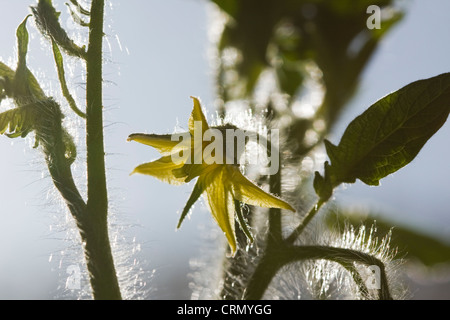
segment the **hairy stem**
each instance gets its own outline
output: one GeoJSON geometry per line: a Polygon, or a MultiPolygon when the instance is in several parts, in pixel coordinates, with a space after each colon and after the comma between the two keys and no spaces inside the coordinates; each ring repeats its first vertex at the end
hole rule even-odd
{"type": "MultiPolygon", "coordinates": [[[[224,257],[223,283],[222,288],[220,294],[220,299],[225,300],[236,300],[241,298],[243,294],[244,288],[242,284],[245,280],[248,264],[247,266],[246,258],[248,253],[241,249],[236,252],[234,257],[224,257]]],[[[241,248],[245,248],[248,240],[246,235],[243,230],[240,229],[240,224],[236,223],[236,235],[238,246],[241,248]]],[[[250,207],[250,213],[252,210],[250,207]]]]}
{"type": "MultiPolygon", "coordinates": [[[[359,251],[347,249],[322,246],[287,246],[282,249],[278,247],[274,250],[268,250],[258,266],[247,287],[243,298],[247,300],[260,300],[275,275],[281,267],[293,262],[305,260],[317,260],[322,259],[337,262],[347,269],[354,263],[359,263],[368,266],[374,265],[380,268],[380,273],[381,281],[378,299],[383,300],[392,300],[390,293],[384,265],[380,260],[368,254],[359,251]]],[[[361,277],[356,276],[353,271],[352,276],[364,294],[365,289],[361,287],[361,277]]]]}
{"type": "Polygon", "coordinates": [[[102,65],[103,21],[103,14],[104,0],[92,0],[92,20],[90,29],[89,46],[87,57],[87,159],[88,183],[88,210],[100,216],[106,217],[107,213],[108,200],[107,195],[104,152],[103,129],[103,107],[102,102],[103,94],[102,65]]]}
{"type": "Polygon", "coordinates": [[[103,123],[102,58],[104,11],[104,0],[93,0],[91,6],[91,18],[88,50],[86,59],[87,69],[87,107],[86,111],[87,129],[87,175],[88,191],[87,210],[88,216],[86,220],[88,226],[84,231],[85,249],[88,268],[91,278],[91,283],[95,299],[121,299],[121,295],[113,260],[108,234],[108,225],[107,221],[108,209],[108,200],[106,180],[104,141],[103,132],[103,123]]]}
{"type": "Polygon", "coordinates": [[[297,227],[289,236],[285,241],[287,242],[285,243],[292,245],[298,237],[299,237],[306,227],[316,215],[317,214],[324,203],[322,200],[319,200],[317,204],[312,207],[312,208],[297,227]]]}
{"type": "Polygon", "coordinates": [[[64,199],[78,227],[84,248],[87,267],[91,282],[92,291],[94,299],[116,299],[121,297],[117,295],[118,288],[108,236],[107,229],[103,221],[97,221],[98,217],[89,213],[85,202],[79,192],[75,184],[71,170],[70,163],[65,154],[66,152],[62,132],[61,126],[54,136],[54,141],[51,148],[45,148],[46,157],[48,168],[54,184],[64,199]]]}
{"type": "MultiPolygon", "coordinates": [[[[281,214],[281,210],[277,208],[269,208],[269,235],[268,241],[270,246],[272,241],[274,243],[281,243],[282,239],[282,227],[281,214]]],[[[278,159],[280,159],[279,169],[276,174],[270,176],[269,184],[271,193],[276,195],[281,196],[281,167],[282,169],[281,157],[278,149],[273,151],[271,147],[271,153],[278,152],[278,159]]]]}
{"type": "MultiPolygon", "coordinates": [[[[284,245],[282,235],[282,231],[281,210],[277,208],[269,208],[268,227],[268,233],[266,243],[266,248],[260,261],[259,261],[247,287],[244,292],[244,298],[250,293],[254,291],[262,293],[261,297],[270,282],[282,265],[282,260],[273,259],[272,253],[278,252],[284,248],[284,245]],[[257,279],[257,281],[252,281],[253,279],[257,279]]],[[[281,195],[281,169],[282,165],[280,163],[280,170],[278,170],[276,174],[270,176],[269,184],[270,192],[277,195],[281,195]]],[[[273,152],[279,152],[279,150],[271,150],[273,152]]]]}

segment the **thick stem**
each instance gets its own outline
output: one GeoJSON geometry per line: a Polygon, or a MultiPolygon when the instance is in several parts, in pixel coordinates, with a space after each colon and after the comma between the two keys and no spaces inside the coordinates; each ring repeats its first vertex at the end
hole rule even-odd
{"type": "Polygon", "coordinates": [[[104,9],[104,0],[93,0],[91,7],[91,18],[89,30],[89,45],[86,58],[87,70],[87,108],[86,112],[87,128],[87,180],[88,186],[87,215],[85,228],[82,232],[82,236],[85,243],[85,250],[88,268],[91,278],[91,284],[93,289],[94,299],[122,299],[115,270],[108,234],[107,216],[108,212],[108,201],[106,179],[103,127],[103,102],[102,56],[104,9]]]}
{"type": "Polygon", "coordinates": [[[89,46],[87,56],[87,138],[87,151],[88,195],[88,210],[93,214],[105,217],[106,219],[108,203],[106,182],[104,141],[103,132],[103,107],[102,103],[103,95],[102,64],[103,62],[102,57],[104,0],[92,0],[89,46]]]}
{"type": "Polygon", "coordinates": [[[85,257],[94,300],[121,300],[121,295],[113,260],[108,233],[108,228],[103,219],[89,213],[86,219],[79,223],[80,232],[84,245],[85,257]]]}
{"type": "MultiPolygon", "coordinates": [[[[44,123],[43,128],[43,132],[52,132],[50,140],[42,139],[48,168],[54,184],[64,199],[78,227],[84,247],[85,257],[88,270],[91,282],[92,291],[94,299],[116,299],[120,298],[113,262],[107,231],[106,221],[100,216],[90,214],[85,203],[76,186],[72,175],[70,159],[66,158],[66,145],[64,142],[64,133],[61,124],[61,116],[55,116],[54,121],[44,123]]],[[[56,104],[49,102],[45,106],[55,106],[54,111],[50,114],[59,114],[56,104]]],[[[38,137],[45,136],[38,130],[38,137]]]]}
{"type": "Polygon", "coordinates": [[[64,159],[64,153],[58,152],[54,152],[48,164],[49,170],[55,185],[65,200],[71,213],[75,220],[80,233],[84,248],[86,262],[91,284],[93,297],[100,300],[111,299],[120,299],[120,292],[117,283],[117,279],[108,237],[107,227],[102,220],[96,221],[94,215],[89,215],[86,205],[74,183],[71,171],[66,159],[64,159]]]}

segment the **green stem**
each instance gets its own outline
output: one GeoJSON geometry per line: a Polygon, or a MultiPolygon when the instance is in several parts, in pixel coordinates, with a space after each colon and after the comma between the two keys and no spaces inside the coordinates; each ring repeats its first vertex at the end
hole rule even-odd
{"type": "Polygon", "coordinates": [[[340,264],[352,275],[353,280],[358,287],[360,292],[363,297],[369,297],[369,292],[364,280],[359,273],[352,262],[348,262],[350,263],[344,263],[340,264]]]}
{"type": "Polygon", "coordinates": [[[88,216],[86,220],[88,228],[84,231],[85,249],[88,267],[91,278],[91,284],[93,289],[94,299],[121,299],[121,295],[113,260],[108,234],[108,225],[107,221],[108,209],[108,197],[107,193],[103,125],[103,90],[102,67],[103,59],[102,55],[104,12],[104,0],[92,0],[91,9],[91,17],[88,52],[86,57],[87,71],[87,107],[86,111],[87,121],[87,174],[88,192],[87,208],[88,216]]]}
{"type": "Polygon", "coordinates": [[[319,200],[312,208],[309,212],[304,218],[300,224],[288,237],[285,241],[287,242],[285,243],[292,245],[301,234],[310,222],[316,215],[325,202],[321,200],[319,200]]]}
{"type": "Polygon", "coordinates": [[[59,106],[51,98],[39,104],[36,104],[36,108],[39,108],[39,112],[42,116],[42,120],[36,128],[36,136],[42,144],[48,168],[54,184],[64,199],[78,227],[84,247],[86,263],[91,281],[92,291],[94,299],[113,299],[118,298],[117,293],[117,288],[114,267],[108,238],[106,224],[96,215],[90,213],[85,202],[79,192],[75,184],[72,173],[71,168],[72,159],[66,157],[66,152],[67,148],[64,137],[64,130],[62,127],[62,116],[59,106]]]}
{"type": "Polygon", "coordinates": [[[34,105],[41,116],[41,120],[40,125],[36,127],[36,138],[42,145],[47,165],[54,184],[65,201],[72,215],[76,221],[79,227],[82,225],[83,217],[86,216],[86,205],[75,184],[71,169],[71,160],[66,157],[66,145],[64,139],[64,130],[62,126],[62,114],[59,106],[51,99],[50,99],[34,105]]]}
{"type": "MultiPolygon", "coordinates": [[[[272,241],[274,244],[282,242],[282,231],[281,210],[277,208],[269,208],[269,214],[268,245],[271,245],[272,241]]],[[[270,176],[269,184],[270,192],[273,194],[281,196],[281,174],[282,162],[280,153],[278,149],[274,147],[274,146],[269,139],[270,147],[270,152],[268,149],[268,155],[274,153],[278,153],[278,159],[280,159],[279,168],[276,174],[270,176]]]]}
{"type": "MultiPolygon", "coordinates": [[[[378,299],[383,300],[392,300],[390,293],[384,265],[380,260],[368,254],[359,251],[348,249],[323,246],[287,246],[283,248],[276,248],[276,250],[267,250],[251,279],[247,287],[243,298],[247,300],[260,300],[275,275],[281,267],[297,261],[312,260],[318,260],[322,259],[332,261],[341,264],[344,268],[348,269],[350,264],[356,263],[360,263],[367,266],[374,265],[379,266],[381,281],[378,299]]],[[[352,275],[363,294],[367,290],[361,286],[362,279],[353,273],[357,271],[351,271],[352,275]]]]}
{"type": "MultiPolygon", "coordinates": [[[[238,250],[234,258],[225,258],[224,263],[223,286],[220,297],[225,300],[234,300],[242,298],[246,289],[245,284],[248,280],[249,267],[252,266],[247,262],[257,258],[256,252],[251,250],[246,252],[243,250],[238,250]]],[[[276,208],[269,208],[269,216],[267,246],[278,246],[282,245],[282,233],[281,210],[276,208]]],[[[236,226],[237,241],[243,248],[249,239],[253,242],[253,238],[246,226],[248,224],[244,221],[239,204],[236,204],[236,212],[242,231],[236,226]]],[[[276,174],[270,176],[269,186],[271,193],[281,195],[281,171],[279,170],[276,174]]],[[[258,133],[252,132],[258,137],[259,141],[264,142],[267,147],[266,151],[269,159],[272,153],[280,153],[279,149],[268,139],[258,133]]],[[[252,219],[254,215],[253,209],[251,207],[248,215],[249,225],[252,225],[252,219]]],[[[261,260],[257,265],[265,265],[261,260]]]]}
{"type": "Polygon", "coordinates": [[[104,0],[92,0],[92,21],[90,29],[89,46],[87,57],[87,148],[88,192],[88,207],[97,213],[106,216],[107,212],[107,196],[104,152],[103,121],[103,107],[102,103],[103,95],[102,65],[103,21],[103,13],[104,0]]]}
{"type": "Polygon", "coordinates": [[[267,247],[263,256],[259,262],[246,287],[242,299],[247,300],[261,300],[264,294],[270,283],[277,273],[282,266],[286,264],[286,259],[284,250],[271,250],[267,247]]]}

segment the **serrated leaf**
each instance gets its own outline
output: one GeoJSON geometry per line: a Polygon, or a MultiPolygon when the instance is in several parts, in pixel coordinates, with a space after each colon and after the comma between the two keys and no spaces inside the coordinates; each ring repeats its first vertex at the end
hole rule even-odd
{"type": "Polygon", "coordinates": [[[445,123],[450,111],[450,72],[431,78],[414,82],[380,100],[351,122],[344,133],[339,145],[335,146],[327,141],[326,146],[327,152],[331,162],[328,172],[330,182],[333,188],[341,183],[352,183],[359,179],[369,185],[378,185],[381,179],[409,164],[416,156],[425,144],[439,129],[445,123]]]}
{"type": "Polygon", "coordinates": [[[33,129],[35,118],[30,106],[25,106],[27,107],[22,107],[13,109],[0,113],[0,134],[4,134],[11,138],[24,137],[28,135],[33,129]]]}
{"type": "MultiPolygon", "coordinates": [[[[65,157],[70,164],[75,160],[77,154],[75,144],[71,136],[62,126],[63,115],[59,106],[53,99],[46,96],[39,84],[37,80],[27,66],[26,59],[27,59],[29,36],[26,26],[29,14],[19,26],[16,31],[18,50],[18,64],[15,72],[3,63],[0,63],[0,101],[6,96],[13,98],[17,107],[13,109],[0,113],[0,134],[5,135],[11,138],[25,137],[33,130],[36,134],[36,139],[35,148],[41,141],[47,156],[55,146],[56,141],[60,140],[64,146],[65,157]]],[[[63,77],[62,86],[67,88],[64,78],[64,73],[62,57],[56,45],[53,47],[60,78],[63,77]]]]}
{"type": "Polygon", "coordinates": [[[46,154],[50,153],[54,147],[56,140],[61,139],[64,146],[65,157],[70,165],[73,163],[77,156],[76,146],[72,137],[61,125],[63,116],[61,112],[60,107],[53,99],[48,98],[44,100],[22,106],[0,113],[0,135],[4,135],[10,138],[26,137],[31,132],[35,132],[35,149],[38,145],[42,145],[46,154]]]}

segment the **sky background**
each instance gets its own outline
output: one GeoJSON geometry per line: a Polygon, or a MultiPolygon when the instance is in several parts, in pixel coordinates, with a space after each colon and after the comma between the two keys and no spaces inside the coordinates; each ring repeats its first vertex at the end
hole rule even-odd
{"type": "MultiPolygon", "coordinates": [[[[175,232],[178,215],[190,193],[192,185],[173,187],[146,176],[128,176],[136,165],[155,159],[158,155],[152,149],[139,144],[125,142],[127,137],[132,132],[172,133],[175,127],[186,128],[191,106],[190,95],[199,96],[209,113],[213,113],[214,92],[212,68],[208,59],[209,3],[202,0],[136,0],[116,1],[108,8],[105,77],[105,122],[108,174],[114,228],[130,245],[119,245],[122,252],[137,250],[138,265],[151,273],[155,269],[155,276],[143,275],[149,287],[156,288],[144,294],[148,298],[176,299],[189,297],[189,262],[200,255],[203,248],[208,247],[203,238],[204,230],[216,229],[208,212],[200,205],[196,206],[192,216],[179,231],[175,232]]],[[[65,266],[78,263],[82,266],[76,243],[70,240],[74,231],[66,225],[66,216],[62,214],[39,152],[30,148],[31,140],[11,140],[0,136],[0,299],[45,299],[58,297],[64,284],[65,266]]],[[[406,17],[383,41],[363,75],[359,91],[329,138],[337,144],[347,124],[379,98],[415,80],[431,77],[450,70],[449,14],[450,0],[416,0],[409,3],[406,17]]],[[[405,168],[383,180],[380,187],[368,187],[359,182],[339,191],[337,197],[347,205],[365,205],[395,221],[418,228],[450,243],[450,126],[447,122],[442,129],[429,141],[415,160],[405,168]]],[[[14,64],[16,48],[15,30],[28,13],[29,0],[0,0],[0,60],[14,64]]],[[[48,45],[42,41],[30,24],[29,66],[46,85],[47,92],[56,93],[58,89],[57,77],[48,45]]],[[[431,287],[425,286],[419,294],[436,297],[431,287]]],[[[83,79],[75,76],[72,81],[81,93],[83,79]]],[[[78,181],[83,182],[82,166],[76,169],[78,181]]],[[[62,1],[54,1],[65,15],[66,9],[62,1]]],[[[134,258],[126,255],[124,261],[132,264],[134,258]]],[[[449,283],[440,285],[449,295],[449,283]]],[[[70,20],[62,20],[70,28],[70,20]]]]}

